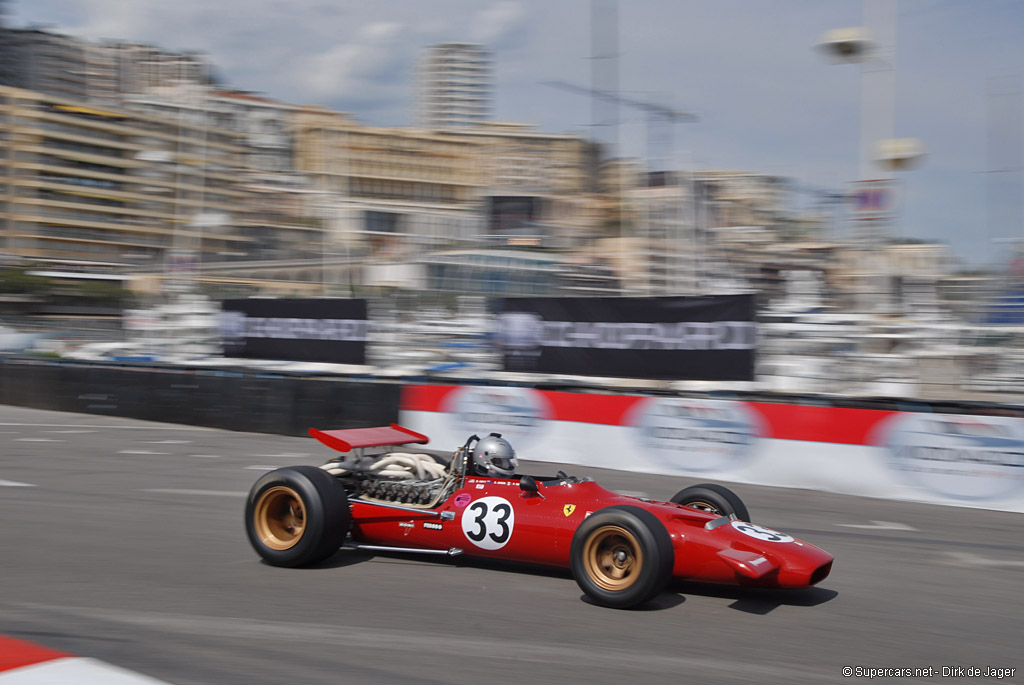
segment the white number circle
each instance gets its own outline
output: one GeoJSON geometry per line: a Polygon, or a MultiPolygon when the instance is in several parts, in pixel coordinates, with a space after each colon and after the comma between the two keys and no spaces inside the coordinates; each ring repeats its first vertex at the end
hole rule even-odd
{"type": "Polygon", "coordinates": [[[792,542],[795,539],[791,536],[762,526],[746,522],[738,521],[733,521],[731,524],[735,529],[747,535],[764,541],[784,543],[792,542]]]}
{"type": "Polygon", "coordinates": [[[495,550],[504,547],[512,536],[515,519],[514,511],[510,502],[500,497],[491,496],[477,499],[464,508],[461,520],[462,529],[467,539],[474,545],[482,549],[495,550]]]}

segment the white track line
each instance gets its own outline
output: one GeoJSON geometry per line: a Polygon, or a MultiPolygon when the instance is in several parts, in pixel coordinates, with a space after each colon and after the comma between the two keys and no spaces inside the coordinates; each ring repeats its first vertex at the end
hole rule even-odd
{"type": "Polygon", "coordinates": [[[869,530],[880,530],[909,531],[915,532],[919,530],[903,523],[879,521],[871,521],[871,524],[835,524],[836,526],[841,527],[869,530]]]}
{"type": "Polygon", "coordinates": [[[195,426],[155,425],[109,425],[75,424],[33,423],[0,422],[0,426],[13,427],[69,428],[114,429],[145,430],[186,431],[214,431],[218,429],[195,426]]]}
{"type": "Polygon", "coordinates": [[[1019,560],[1001,559],[991,559],[979,556],[971,553],[959,552],[944,552],[945,556],[948,557],[948,563],[959,565],[989,567],[1024,568],[1024,561],[1019,560]]]}
{"type": "Polygon", "coordinates": [[[0,487],[35,487],[34,484],[18,482],[14,481],[0,480],[0,487]]]}
{"type": "Polygon", "coordinates": [[[254,454],[248,455],[254,457],[277,458],[303,458],[311,456],[307,453],[279,453],[275,454],[254,454]]]}
{"type": "Polygon", "coordinates": [[[159,494],[189,495],[206,496],[235,497],[245,497],[248,493],[244,492],[228,491],[219,491],[188,489],[144,489],[140,492],[159,494]]]}

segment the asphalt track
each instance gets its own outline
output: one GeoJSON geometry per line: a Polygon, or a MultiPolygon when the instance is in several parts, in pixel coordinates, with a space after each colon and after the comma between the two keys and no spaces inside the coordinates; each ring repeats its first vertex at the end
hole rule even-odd
{"type": "MultiPolygon", "coordinates": [[[[1013,514],[738,485],[755,521],[799,536],[835,554],[833,574],[816,589],[784,592],[678,584],[641,610],[616,611],[589,604],[566,571],[343,551],[315,569],[278,569],[261,563],[245,539],[242,518],[244,495],[264,468],[324,461],[331,453],[312,439],[269,436],[0,406],[0,633],[105,661],[180,685],[209,684],[624,682],[846,682],[842,668],[936,668],[936,678],[913,678],[915,682],[944,682],[942,667],[1017,668],[1010,682],[1024,681],[1022,582],[1024,578],[1024,516],[1013,514]]],[[[694,480],[571,467],[567,472],[592,476],[613,490],[665,499],[694,480]]],[[[526,464],[520,470],[544,475],[558,467],[526,464]]]]}

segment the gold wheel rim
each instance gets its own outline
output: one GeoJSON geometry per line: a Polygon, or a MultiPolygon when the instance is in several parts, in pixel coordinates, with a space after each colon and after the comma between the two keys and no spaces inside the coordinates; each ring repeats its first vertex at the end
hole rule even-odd
{"type": "Polygon", "coordinates": [[[257,534],[263,543],[271,549],[281,551],[289,549],[296,545],[302,537],[305,529],[305,513],[302,499],[295,490],[285,486],[276,486],[267,490],[260,497],[254,510],[254,521],[257,534]]]}
{"type": "Polygon", "coordinates": [[[622,591],[632,586],[639,578],[643,565],[643,555],[639,543],[633,534],[621,526],[606,526],[598,529],[588,537],[584,550],[584,559],[586,570],[591,579],[602,589],[610,591],[622,591]]]}
{"type": "Polygon", "coordinates": [[[691,501],[685,505],[685,506],[703,511],[721,515],[725,514],[719,508],[710,503],[703,501],[691,501]]]}

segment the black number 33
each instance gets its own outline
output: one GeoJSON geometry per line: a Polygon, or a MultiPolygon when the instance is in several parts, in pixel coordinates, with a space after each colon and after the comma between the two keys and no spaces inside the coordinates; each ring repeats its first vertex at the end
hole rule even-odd
{"type": "Polygon", "coordinates": [[[506,522],[510,516],[512,510],[509,504],[501,503],[494,506],[493,513],[497,515],[496,518],[487,516],[490,512],[486,503],[482,501],[478,501],[471,506],[469,510],[477,514],[473,522],[478,528],[473,531],[467,531],[466,535],[475,542],[480,542],[487,536],[497,543],[503,543],[508,540],[511,531],[506,522]],[[497,530],[489,532],[489,523],[492,523],[497,530]]]}

